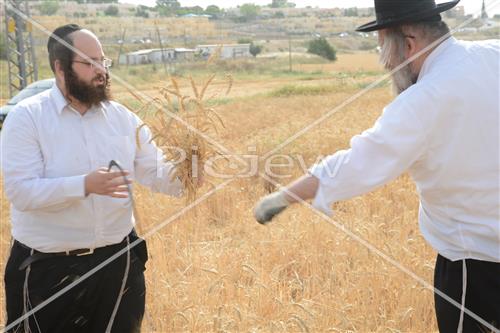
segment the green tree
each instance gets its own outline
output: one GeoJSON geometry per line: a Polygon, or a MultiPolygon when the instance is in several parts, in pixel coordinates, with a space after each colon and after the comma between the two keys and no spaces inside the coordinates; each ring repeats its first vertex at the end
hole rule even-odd
{"type": "Polygon", "coordinates": [[[286,8],[288,0],[272,0],[272,2],[270,6],[272,8],[286,8]]]}
{"type": "Polygon", "coordinates": [[[141,5],[139,5],[136,10],[135,15],[136,17],[140,17],[149,18],[149,12],[147,10],[148,7],[141,5]]]}
{"type": "Polygon", "coordinates": [[[179,1],[175,0],[156,0],[156,3],[157,7],[161,7],[173,9],[177,9],[181,7],[179,1]]]}
{"type": "Polygon", "coordinates": [[[285,18],[285,14],[281,11],[276,11],[278,12],[274,13],[273,17],[278,19],[285,18]]]}
{"type": "Polygon", "coordinates": [[[238,40],[238,44],[251,44],[253,42],[252,39],[248,38],[241,38],[239,39],[238,40]]]}
{"type": "Polygon", "coordinates": [[[255,57],[262,52],[263,48],[261,45],[257,45],[252,42],[250,46],[250,51],[249,49],[250,54],[251,54],[255,57]]]}
{"type": "Polygon", "coordinates": [[[160,16],[171,16],[175,15],[177,11],[181,8],[180,3],[176,0],[156,0],[156,7],[160,16]]]}
{"type": "Polygon", "coordinates": [[[331,61],[335,61],[337,59],[336,56],[336,52],[332,45],[323,37],[312,40],[312,41],[309,42],[308,49],[308,53],[310,53],[318,55],[331,61]]]}
{"type": "Polygon", "coordinates": [[[259,14],[260,12],[260,7],[257,5],[250,3],[245,3],[247,4],[243,4],[240,8],[240,12],[243,18],[247,21],[255,20],[259,14]]]}
{"type": "Polygon", "coordinates": [[[58,12],[59,6],[59,1],[57,0],[43,0],[39,6],[40,14],[49,16],[53,15],[58,12]]]}
{"type": "Polygon", "coordinates": [[[200,15],[204,14],[204,9],[202,7],[198,6],[193,6],[195,7],[189,7],[190,12],[195,14],[200,15]]]}
{"type": "Polygon", "coordinates": [[[104,14],[107,16],[119,16],[119,8],[117,6],[111,5],[104,10],[104,14]]]}
{"type": "Polygon", "coordinates": [[[214,17],[219,17],[222,13],[221,9],[218,6],[214,5],[210,5],[206,8],[205,13],[208,15],[210,15],[214,17]]]}
{"type": "Polygon", "coordinates": [[[344,16],[351,17],[356,17],[358,16],[358,12],[357,7],[351,7],[353,8],[348,8],[344,10],[344,16]]]}
{"type": "Polygon", "coordinates": [[[96,3],[100,4],[105,3],[118,3],[118,0],[73,0],[80,4],[89,3],[96,3]]]}
{"type": "Polygon", "coordinates": [[[250,44],[250,47],[249,52],[255,57],[262,52],[263,48],[263,46],[254,44],[254,42],[249,38],[241,38],[239,39],[238,40],[238,44],[250,44]]]}

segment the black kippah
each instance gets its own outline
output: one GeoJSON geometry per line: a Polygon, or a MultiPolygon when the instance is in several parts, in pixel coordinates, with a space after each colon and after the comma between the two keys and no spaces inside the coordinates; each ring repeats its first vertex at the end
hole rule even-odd
{"type": "Polygon", "coordinates": [[[47,48],[49,52],[52,48],[58,41],[54,36],[64,40],[66,36],[76,31],[78,31],[84,29],[80,26],[76,24],[66,24],[68,25],[61,26],[54,30],[50,37],[48,41],[47,48]]]}

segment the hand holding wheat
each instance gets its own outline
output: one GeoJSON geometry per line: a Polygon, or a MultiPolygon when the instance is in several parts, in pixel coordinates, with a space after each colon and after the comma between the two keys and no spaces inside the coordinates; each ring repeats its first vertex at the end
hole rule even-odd
{"type": "MultiPolygon", "coordinates": [[[[224,123],[213,107],[207,106],[207,102],[216,96],[206,98],[207,89],[217,76],[213,74],[206,80],[202,86],[198,87],[192,78],[188,79],[192,94],[187,94],[184,88],[182,91],[178,80],[172,77],[167,85],[159,90],[162,98],[157,98],[151,103],[145,105],[142,109],[146,109],[154,104],[155,108],[154,118],[147,122],[147,126],[152,130],[154,142],[165,152],[167,160],[179,160],[179,151],[184,155],[180,162],[176,166],[175,172],[171,175],[172,179],[178,178],[182,182],[187,201],[192,203],[196,198],[197,190],[205,184],[204,168],[205,163],[219,152],[211,143],[207,141],[207,137],[216,138],[219,128],[224,127],[224,123]]],[[[228,87],[225,94],[228,94],[232,85],[232,77],[227,75],[228,87]]],[[[146,126],[146,123],[137,129],[137,136],[142,126],[146,126]]]]}

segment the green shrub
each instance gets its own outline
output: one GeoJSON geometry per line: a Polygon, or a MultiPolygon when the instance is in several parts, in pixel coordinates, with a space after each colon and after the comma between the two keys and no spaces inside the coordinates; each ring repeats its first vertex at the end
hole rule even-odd
{"type": "Polygon", "coordinates": [[[336,56],[336,52],[332,45],[324,38],[322,37],[313,40],[309,42],[308,49],[308,53],[310,53],[318,55],[331,61],[335,61],[337,59],[336,56]]]}
{"type": "Polygon", "coordinates": [[[59,1],[53,0],[43,0],[39,6],[39,10],[42,15],[46,15],[49,16],[53,15],[58,12],[59,6],[59,1]]]}
{"type": "Polygon", "coordinates": [[[119,8],[117,6],[111,5],[104,10],[104,14],[107,16],[119,16],[119,8]]]}
{"type": "Polygon", "coordinates": [[[270,96],[275,97],[279,97],[302,96],[310,96],[327,94],[333,91],[335,87],[322,85],[323,86],[303,86],[291,85],[287,85],[277,89],[270,93],[270,96]]]}

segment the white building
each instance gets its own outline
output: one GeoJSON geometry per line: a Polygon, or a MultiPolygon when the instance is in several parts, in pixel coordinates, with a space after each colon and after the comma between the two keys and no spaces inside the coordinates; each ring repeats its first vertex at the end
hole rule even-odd
{"type": "Polygon", "coordinates": [[[121,55],[119,59],[119,65],[126,65],[157,64],[179,62],[194,61],[199,54],[202,59],[206,59],[212,55],[219,47],[221,50],[220,59],[234,59],[238,58],[251,57],[250,50],[250,44],[225,44],[223,45],[200,45],[195,48],[197,49],[179,48],[171,48],[157,49],[149,49],[141,50],[121,55]]]}
{"type": "Polygon", "coordinates": [[[151,52],[149,56],[149,60],[153,63],[173,62],[176,59],[175,50],[171,48],[164,48],[162,53],[162,49],[155,49],[151,52]]]}
{"type": "Polygon", "coordinates": [[[196,51],[195,49],[179,48],[175,48],[174,50],[175,56],[175,60],[180,62],[181,61],[191,61],[195,59],[196,51]]]}
{"type": "Polygon", "coordinates": [[[204,58],[208,58],[217,51],[217,49],[221,48],[220,57],[222,59],[233,59],[238,58],[251,57],[250,50],[250,44],[223,44],[221,45],[198,45],[196,48],[197,53],[201,54],[204,58]]]}
{"type": "MultiPolygon", "coordinates": [[[[169,48],[162,49],[151,49],[141,50],[121,55],[119,60],[119,64],[124,65],[154,64],[160,64],[165,62],[170,63],[177,61],[190,60],[190,58],[183,55],[179,56],[179,54],[183,52],[178,52],[179,49],[169,48]]],[[[194,56],[195,50],[191,50],[191,52],[194,56]]],[[[187,50],[186,48],[181,50],[187,50]]]]}
{"type": "Polygon", "coordinates": [[[123,55],[120,55],[119,62],[120,65],[132,65],[147,64],[151,63],[150,59],[149,58],[150,54],[155,50],[153,49],[146,49],[128,53],[123,55]]]}

